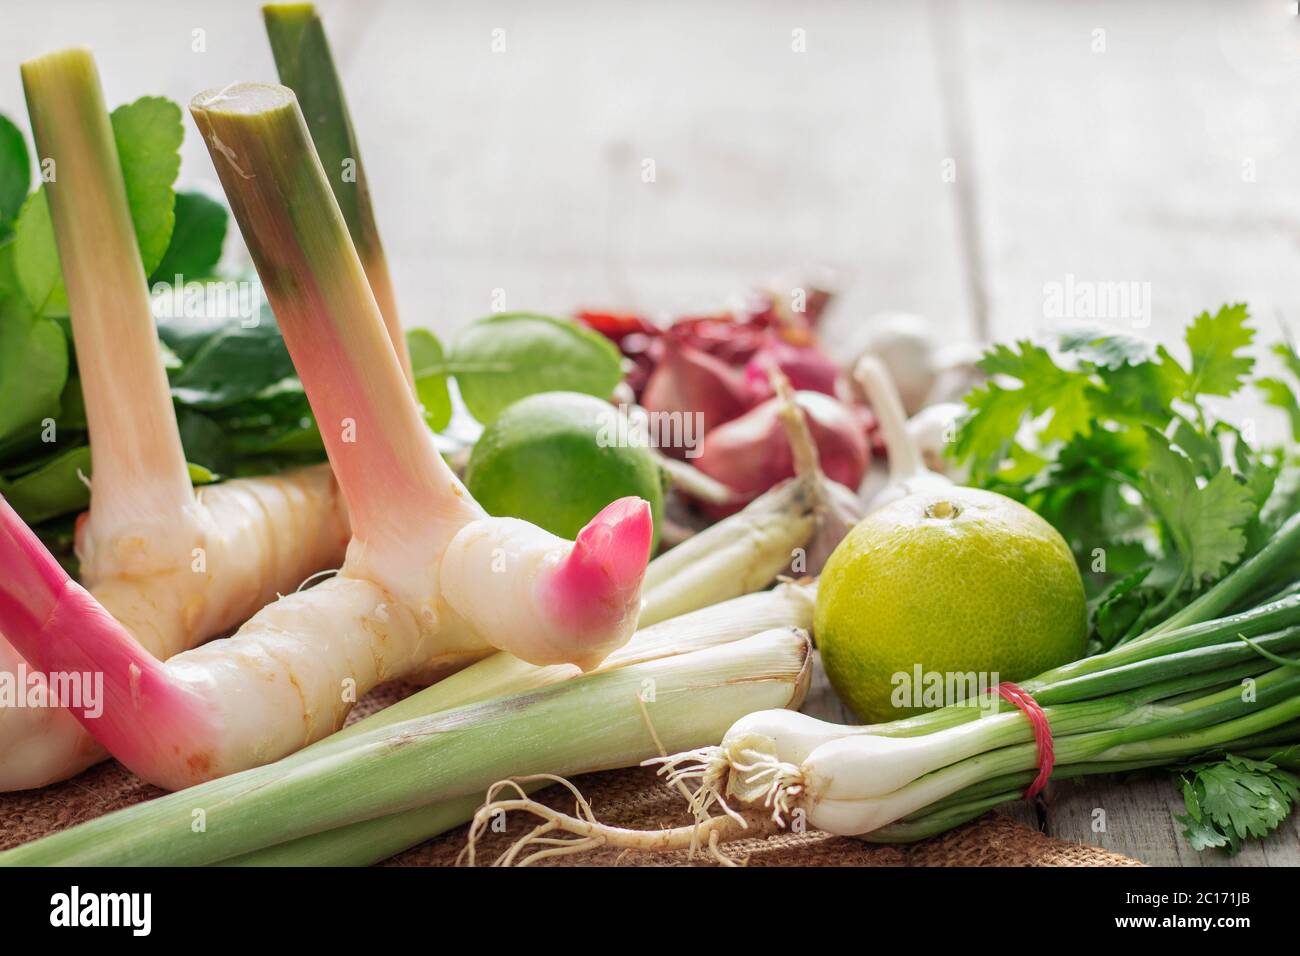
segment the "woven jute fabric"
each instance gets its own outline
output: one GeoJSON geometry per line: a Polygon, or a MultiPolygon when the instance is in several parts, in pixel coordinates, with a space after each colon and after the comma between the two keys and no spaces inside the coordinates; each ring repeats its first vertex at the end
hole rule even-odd
{"type": "MultiPolygon", "coordinates": [[[[1136,860],[1098,848],[1057,840],[994,813],[941,836],[906,846],[879,846],[816,832],[737,842],[724,848],[729,857],[752,866],[1093,866],[1140,865],[1136,860]]],[[[37,791],[0,795],[0,851],[160,795],[162,791],[142,781],[111,760],[65,782],[37,791]]],[[[652,771],[637,768],[576,777],[574,781],[601,822],[632,828],[655,829],[690,823],[682,796],[664,785],[652,771]]],[[[537,865],[661,866],[716,865],[704,855],[690,860],[685,852],[655,853],[598,850],[578,855],[546,859],[537,865]]],[[[467,827],[460,827],[388,860],[386,865],[411,866],[453,865],[466,844],[467,827]]],[[[478,844],[478,863],[488,864],[539,821],[525,813],[507,817],[502,832],[488,832],[478,844]]],[[[391,685],[377,689],[357,704],[352,721],[403,698],[412,688],[405,685],[391,685]]],[[[535,795],[540,802],[564,812],[573,812],[573,797],[562,788],[552,787],[535,795]]]]}

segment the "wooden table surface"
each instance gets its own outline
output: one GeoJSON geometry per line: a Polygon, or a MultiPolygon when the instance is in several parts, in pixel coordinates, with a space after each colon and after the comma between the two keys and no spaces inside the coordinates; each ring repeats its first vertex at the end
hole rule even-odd
{"type": "MultiPolygon", "coordinates": [[[[832,268],[843,290],[827,333],[838,340],[876,311],[900,309],[929,315],[952,341],[1028,336],[1050,324],[1044,302],[1048,282],[1137,282],[1150,290],[1152,315],[1111,318],[1173,343],[1192,314],[1228,301],[1247,301],[1270,339],[1281,316],[1298,323],[1300,30],[1294,2],[1230,3],[866,2],[609,4],[596,2],[441,4],[405,0],[321,2],[348,91],[405,320],[448,335],[503,296],[505,307],[565,312],[582,303],[659,311],[707,307],[773,274],[832,268]]],[[[0,31],[0,110],[26,125],[16,62],[53,48],[84,42],[96,50],[110,104],[157,93],[185,102],[197,91],[241,79],[275,78],[254,0],[89,3],[75,0],[8,0],[10,30],[0,31]]],[[[1100,844],[1156,865],[1300,864],[1300,835],[1294,818],[1270,840],[1235,857],[1190,852],[1170,815],[1181,805],[1171,785],[1161,782],[1058,784],[1044,807],[1011,810],[1055,835],[1100,844]],[[1106,833],[1091,829],[1096,809],[1106,811],[1106,833]]],[[[208,159],[192,129],[185,146],[182,183],[220,193],[208,159]]],[[[1281,417],[1247,400],[1228,411],[1278,435],[1281,417]]],[[[822,679],[808,705],[823,715],[838,715],[838,705],[822,679]]]]}

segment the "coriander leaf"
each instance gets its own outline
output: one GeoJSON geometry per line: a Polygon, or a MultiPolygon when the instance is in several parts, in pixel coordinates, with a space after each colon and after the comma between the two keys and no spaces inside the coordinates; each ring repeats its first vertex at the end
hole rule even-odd
{"type": "Polygon", "coordinates": [[[1021,382],[1018,388],[1008,388],[993,380],[968,394],[966,401],[970,411],[961,424],[954,453],[961,460],[972,458],[977,472],[992,474],[1014,440],[1025,417],[1049,416],[1041,434],[1042,439],[1066,441],[1090,430],[1092,417],[1088,394],[1094,384],[1088,371],[1067,371],[1057,366],[1046,350],[1027,341],[1021,341],[1012,346],[998,344],[985,353],[978,366],[992,377],[1004,376],[1021,382]]]}
{"type": "Polygon", "coordinates": [[[1172,440],[1192,461],[1196,465],[1198,474],[1209,477],[1217,473],[1223,466],[1222,453],[1219,443],[1213,434],[1207,435],[1181,415],[1176,415],[1172,440]]]}
{"type": "Polygon", "coordinates": [[[142,97],[134,102],[115,109],[110,116],[126,189],[128,201],[146,275],[151,274],[161,261],[170,241],[175,221],[175,193],[173,188],[180,166],[179,152],[184,132],[181,111],[176,103],[162,97],[142,97]]]}
{"type": "Polygon", "coordinates": [[[1220,761],[1190,765],[1179,772],[1188,817],[1176,817],[1187,826],[1185,833],[1195,849],[1227,846],[1231,854],[1239,851],[1246,840],[1263,838],[1283,821],[1300,795],[1300,777],[1271,763],[1228,754],[1220,761]]]}
{"type": "Polygon", "coordinates": [[[6,236],[27,195],[31,179],[30,157],[22,131],[6,117],[0,114],[0,238],[6,236]]]}
{"type": "Polygon", "coordinates": [[[575,322],[537,314],[515,313],[490,316],[473,323],[459,335],[446,368],[454,373],[466,407],[481,424],[490,424],[507,406],[520,399],[539,392],[566,390],[607,398],[622,379],[621,357],[613,344],[603,336],[575,322]]]}
{"type": "Polygon", "coordinates": [[[151,276],[152,281],[172,282],[178,274],[185,282],[209,277],[220,260],[228,225],[228,214],[224,206],[201,193],[191,192],[177,192],[175,200],[175,225],[165,254],[151,276]]]}
{"type": "Polygon", "coordinates": [[[416,384],[417,393],[428,427],[435,432],[440,431],[449,424],[452,414],[452,407],[446,375],[442,368],[444,361],[443,349],[438,339],[427,329],[412,329],[405,332],[416,384]]]}
{"type": "Polygon", "coordinates": [[[1285,382],[1277,378],[1267,377],[1255,380],[1255,385],[1263,395],[1266,402],[1281,409],[1287,414],[1294,442],[1300,442],[1300,403],[1297,399],[1296,395],[1285,382]]]}
{"type": "Polygon", "coordinates": [[[1242,384],[1242,378],[1250,373],[1254,364],[1253,358],[1236,354],[1241,350],[1249,346],[1255,333],[1246,324],[1250,316],[1244,303],[1230,306],[1224,305],[1212,318],[1208,311],[1196,317],[1186,333],[1186,342],[1191,353],[1191,372],[1185,391],[1187,397],[1198,394],[1228,396],[1236,392],[1242,384]]]}
{"type": "Polygon", "coordinates": [[[1300,379],[1300,354],[1288,333],[1286,341],[1273,344],[1272,352],[1280,358],[1285,366],[1293,377],[1300,379]]]}
{"type": "Polygon", "coordinates": [[[1077,326],[1062,331],[1058,346],[1062,352],[1069,353],[1100,368],[1117,369],[1126,365],[1137,366],[1151,362],[1156,353],[1155,343],[1141,337],[1107,330],[1094,326],[1077,326]]]}
{"type": "Polygon", "coordinates": [[[1144,496],[1166,527],[1182,560],[1186,574],[1195,582],[1218,576],[1241,556],[1246,544],[1244,527],[1257,510],[1248,490],[1238,483],[1229,469],[1223,468],[1203,487],[1198,486],[1195,467],[1189,459],[1175,450],[1158,430],[1147,427],[1149,461],[1143,482],[1144,496]]]}

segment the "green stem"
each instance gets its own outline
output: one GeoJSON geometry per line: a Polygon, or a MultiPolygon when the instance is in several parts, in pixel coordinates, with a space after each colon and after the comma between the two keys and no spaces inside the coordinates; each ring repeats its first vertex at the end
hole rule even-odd
{"type": "Polygon", "coordinates": [[[388,333],[408,382],[413,382],[411,363],[396,304],[395,293],[371,203],[367,181],[342,84],[339,79],[322,21],[311,3],[269,4],[263,7],[264,22],[281,83],[295,92],[322,166],[342,214],[382,314],[388,333]]]}
{"type": "Polygon", "coordinates": [[[787,707],[799,699],[807,678],[809,643],[801,631],[771,631],[734,643],[576,679],[563,684],[384,727],[321,749],[309,764],[273,764],[240,773],[112,813],[0,855],[3,865],[196,865],[212,863],[341,826],[443,800],[480,794],[497,779],[541,773],[570,774],[632,765],[659,752],[646,724],[646,712],[664,746],[673,751],[701,746],[719,739],[736,719],[754,710],[787,707]],[[647,688],[653,689],[654,699],[642,702],[647,688]],[[193,829],[201,809],[203,830],[193,829]]]}

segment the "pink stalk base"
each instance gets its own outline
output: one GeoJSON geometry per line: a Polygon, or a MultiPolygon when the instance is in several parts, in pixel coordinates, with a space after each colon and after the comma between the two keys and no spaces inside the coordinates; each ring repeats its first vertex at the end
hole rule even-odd
{"type": "Polygon", "coordinates": [[[29,663],[45,674],[79,674],[102,681],[103,696],[94,709],[98,714],[87,713],[89,700],[70,702],[68,709],[96,740],[133,771],[154,782],[171,775],[159,770],[179,764],[199,773],[215,742],[206,702],[179,683],[88,592],[71,579],[6,501],[0,496],[0,630],[29,663]],[[192,738],[195,744],[184,754],[177,738],[192,738]],[[172,754],[159,752],[165,739],[172,754]],[[159,728],[157,738],[148,728],[159,728]],[[192,733],[176,733],[186,727],[192,733]]]}
{"type": "Polygon", "coordinates": [[[649,503],[637,497],[626,497],[609,504],[580,531],[572,550],[554,571],[540,580],[542,607],[550,614],[555,629],[572,635],[575,644],[581,644],[584,637],[596,637],[604,644],[612,634],[625,630],[628,622],[633,628],[641,606],[641,586],[650,553],[653,535],[653,521],[649,503]]]}

